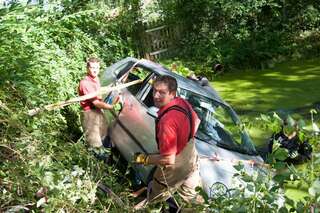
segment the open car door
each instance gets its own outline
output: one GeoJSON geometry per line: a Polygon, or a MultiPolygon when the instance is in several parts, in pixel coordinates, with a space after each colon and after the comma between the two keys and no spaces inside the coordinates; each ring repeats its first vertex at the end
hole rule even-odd
{"type": "MultiPolygon", "coordinates": [[[[128,83],[142,78],[142,83],[126,88],[121,91],[123,100],[124,101],[122,110],[117,116],[114,123],[111,128],[109,134],[113,143],[122,155],[128,162],[132,161],[134,153],[138,152],[145,153],[157,153],[158,151],[157,145],[155,139],[155,113],[148,112],[148,109],[141,98],[145,98],[145,94],[149,93],[152,86],[149,82],[153,78],[154,74],[153,72],[138,65],[130,72],[123,75],[128,75],[123,78],[119,77],[125,82],[122,83],[128,83]]],[[[146,166],[134,165],[135,168],[139,177],[146,183],[153,166],[146,166]]]]}

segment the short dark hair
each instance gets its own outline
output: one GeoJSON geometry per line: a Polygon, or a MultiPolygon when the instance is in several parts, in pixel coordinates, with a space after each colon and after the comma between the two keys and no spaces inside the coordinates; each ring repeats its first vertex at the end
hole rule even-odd
{"type": "Polygon", "coordinates": [[[158,83],[163,83],[167,85],[169,90],[169,92],[176,92],[177,90],[177,82],[175,78],[171,76],[165,75],[161,75],[163,76],[157,76],[154,81],[153,85],[157,84],[158,83]]]}
{"type": "Polygon", "coordinates": [[[98,58],[92,57],[88,59],[86,63],[87,67],[91,66],[90,65],[90,63],[100,63],[100,60],[98,58]]]}

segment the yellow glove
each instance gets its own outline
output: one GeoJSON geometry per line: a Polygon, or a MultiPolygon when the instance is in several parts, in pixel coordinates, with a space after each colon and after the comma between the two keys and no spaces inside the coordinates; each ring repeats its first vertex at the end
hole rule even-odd
{"type": "Polygon", "coordinates": [[[142,164],[146,165],[148,164],[149,156],[145,154],[139,153],[135,153],[133,158],[133,162],[138,164],[142,164]]]}

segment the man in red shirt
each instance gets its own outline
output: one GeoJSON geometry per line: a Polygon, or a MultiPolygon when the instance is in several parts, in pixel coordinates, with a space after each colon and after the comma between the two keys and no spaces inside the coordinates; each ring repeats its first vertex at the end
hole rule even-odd
{"type": "MultiPolygon", "coordinates": [[[[92,147],[102,147],[102,140],[107,134],[107,122],[101,109],[109,109],[107,110],[113,109],[113,105],[108,104],[104,102],[100,96],[95,96],[97,97],[80,102],[81,107],[83,108],[82,119],[82,124],[88,144],[92,147]]],[[[82,96],[100,90],[100,82],[98,76],[100,69],[100,61],[96,58],[90,58],[87,62],[87,74],[85,78],[80,81],[78,91],[79,95],[82,96]]]]}
{"type": "MultiPolygon", "coordinates": [[[[201,185],[197,159],[197,155],[193,138],[200,122],[195,112],[187,101],[181,98],[176,97],[177,85],[175,78],[168,76],[160,76],[155,79],[153,87],[153,97],[155,106],[159,108],[156,124],[156,138],[160,154],[154,154],[150,155],[142,154],[135,154],[134,162],[146,165],[152,164],[157,166],[156,170],[153,176],[151,191],[148,193],[148,197],[142,205],[147,203],[167,200],[176,190],[184,200],[188,202],[196,202],[200,201],[195,190],[196,187],[201,185]]],[[[138,203],[137,208],[141,207],[138,203]]]]}

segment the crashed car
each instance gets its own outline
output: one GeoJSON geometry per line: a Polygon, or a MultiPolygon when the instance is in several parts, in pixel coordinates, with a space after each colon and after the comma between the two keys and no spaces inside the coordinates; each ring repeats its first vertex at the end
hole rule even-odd
{"type": "MultiPolygon", "coordinates": [[[[207,90],[195,81],[186,78],[156,63],[144,59],[140,60],[129,57],[117,62],[106,69],[104,76],[101,79],[101,85],[105,85],[131,82],[141,78],[140,83],[134,85],[121,90],[123,101],[123,106],[120,112],[106,115],[114,122],[110,122],[108,133],[114,146],[128,162],[132,161],[134,153],[139,152],[149,154],[159,152],[155,138],[155,120],[157,116],[157,108],[153,105],[152,90],[152,79],[159,75],[169,75],[175,78],[178,84],[178,88],[177,95],[189,101],[201,120],[199,128],[196,134],[195,141],[196,148],[199,156],[200,172],[203,187],[207,194],[211,196],[213,186],[217,183],[221,184],[227,188],[232,188],[232,178],[236,171],[234,166],[240,162],[244,165],[244,169],[249,173],[256,169],[255,165],[263,164],[263,160],[258,154],[250,138],[232,107],[222,100],[218,93],[207,90]]],[[[146,184],[151,179],[154,166],[150,166],[132,165],[138,177],[146,184]]],[[[105,101],[110,100],[111,93],[105,99],[105,101]]],[[[108,110],[104,113],[111,113],[108,110]]]]}

